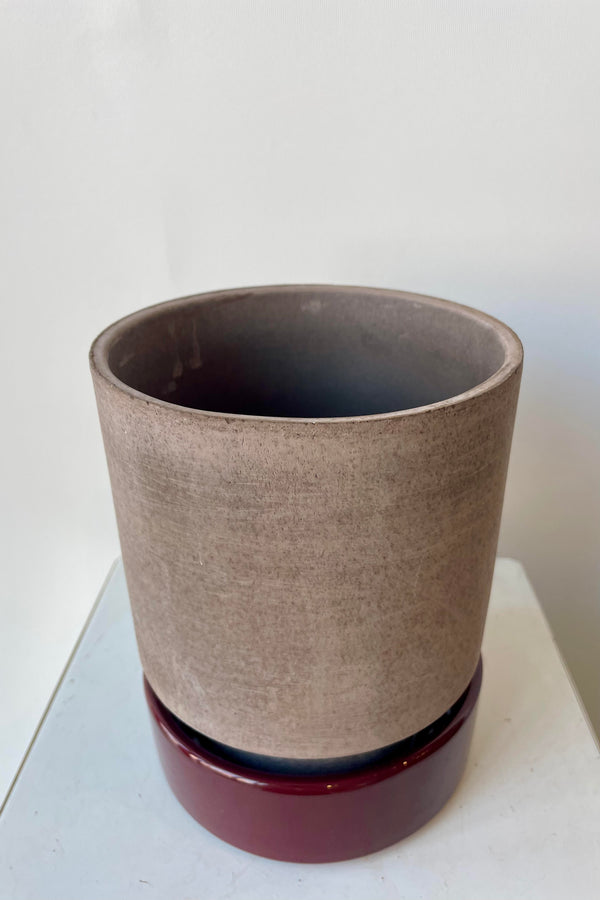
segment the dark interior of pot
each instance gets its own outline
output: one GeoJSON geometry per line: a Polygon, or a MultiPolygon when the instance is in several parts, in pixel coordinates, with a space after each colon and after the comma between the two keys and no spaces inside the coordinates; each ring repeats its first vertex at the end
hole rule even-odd
{"type": "Polygon", "coordinates": [[[223,413],[310,419],[381,414],[424,406],[459,395],[490,378],[503,364],[506,352],[494,324],[452,305],[441,305],[417,298],[366,290],[293,288],[234,290],[208,299],[202,296],[151,308],[123,322],[108,350],[108,366],[119,380],[142,393],[177,405],[223,413]]]}

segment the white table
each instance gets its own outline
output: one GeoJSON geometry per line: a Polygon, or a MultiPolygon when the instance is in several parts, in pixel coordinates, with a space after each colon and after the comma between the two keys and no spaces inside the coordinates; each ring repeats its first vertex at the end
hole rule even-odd
{"type": "Polygon", "coordinates": [[[127,900],[134,897],[191,900],[306,898],[377,900],[385,898],[451,898],[481,900],[532,898],[593,898],[600,896],[600,756],[541,611],[518,561],[498,560],[484,644],[484,680],[474,739],[466,774],[449,804],[424,828],[390,849],[350,862],[321,865],[286,864],[258,858],[224,844],[203,829],[179,806],[166,785],[153,747],[121,564],[116,565],[70,661],[0,817],[0,900],[127,900]]]}

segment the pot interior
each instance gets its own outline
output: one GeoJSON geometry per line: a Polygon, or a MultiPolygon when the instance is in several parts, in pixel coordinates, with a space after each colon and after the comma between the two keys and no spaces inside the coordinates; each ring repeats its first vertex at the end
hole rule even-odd
{"type": "Polygon", "coordinates": [[[313,419],[381,414],[424,406],[454,397],[484,382],[502,366],[506,353],[498,323],[458,306],[409,295],[374,290],[291,286],[279,288],[250,289],[200,296],[155,306],[120,321],[107,348],[107,364],[119,381],[147,395],[182,406],[223,413],[313,419]]]}

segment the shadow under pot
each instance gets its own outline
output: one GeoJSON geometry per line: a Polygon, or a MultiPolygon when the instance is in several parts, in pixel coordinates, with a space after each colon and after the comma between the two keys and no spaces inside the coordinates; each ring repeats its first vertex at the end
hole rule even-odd
{"type": "Polygon", "coordinates": [[[480,681],[480,649],[491,583],[522,364],[522,344],[507,326],[476,310],[434,298],[374,288],[292,285],[238,289],[197,295],[149,307],[112,324],[94,341],[90,356],[130,598],[156,738],[169,782],[184,804],[209,830],[247,850],[280,859],[327,861],[374,851],[414,830],[442,806],[463,773],[480,681]],[[228,812],[215,822],[211,812],[218,804],[228,812]]]}

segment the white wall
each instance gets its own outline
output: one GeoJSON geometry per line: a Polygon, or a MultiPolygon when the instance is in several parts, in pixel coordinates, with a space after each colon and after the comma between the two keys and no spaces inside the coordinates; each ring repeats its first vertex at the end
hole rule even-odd
{"type": "Polygon", "coordinates": [[[504,319],[518,331],[526,346],[526,366],[500,550],[524,561],[595,722],[600,725],[598,536],[600,515],[599,312],[600,139],[598,114],[600,11],[594,2],[424,2],[420,0],[353,2],[218,2],[17,0],[0,8],[0,96],[3,131],[0,143],[2,322],[2,466],[3,478],[0,791],[7,784],[112,559],[119,553],[86,356],[89,342],[104,325],[141,305],[209,288],[287,281],[322,281],[390,286],[439,295],[477,306],[504,319]]]}

